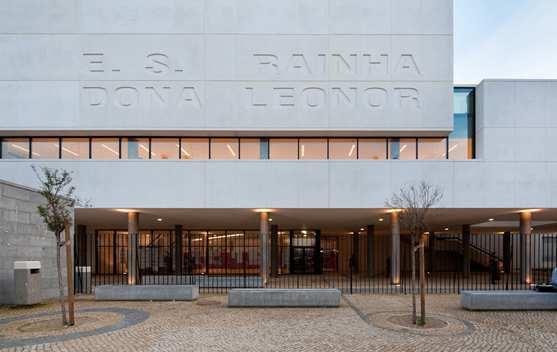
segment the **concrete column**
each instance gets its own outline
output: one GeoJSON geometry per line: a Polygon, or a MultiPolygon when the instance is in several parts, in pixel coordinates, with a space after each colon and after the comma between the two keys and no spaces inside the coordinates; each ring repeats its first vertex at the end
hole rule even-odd
{"type": "Polygon", "coordinates": [[[462,230],[462,234],[463,256],[463,271],[464,277],[469,277],[470,273],[470,238],[471,232],[470,225],[463,225],[462,230]]]}
{"type": "Polygon", "coordinates": [[[512,242],[511,233],[508,231],[504,233],[503,238],[503,264],[505,273],[507,274],[511,272],[511,250],[512,242]]]}
{"type": "Polygon", "coordinates": [[[139,213],[135,212],[128,212],[128,256],[127,260],[128,282],[129,285],[134,285],[139,282],[138,271],[139,266],[138,259],[137,250],[139,227],[139,213]]]}
{"type": "Polygon", "coordinates": [[[316,230],[315,239],[314,255],[315,271],[316,274],[322,274],[323,270],[322,262],[321,243],[321,230],[316,230]]]}
{"type": "Polygon", "coordinates": [[[182,257],[183,259],[182,250],[182,239],[183,229],[182,225],[175,225],[175,254],[174,252],[175,260],[175,274],[180,275],[182,274],[183,262],[182,257]]]}
{"type": "Polygon", "coordinates": [[[432,230],[429,234],[428,249],[428,271],[432,273],[435,267],[434,265],[435,257],[435,234],[432,230]]]}
{"type": "Polygon", "coordinates": [[[399,213],[395,211],[390,213],[391,231],[392,240],[391,257],[391,283],[395,285],[400,285],[400,232],[399,213]]]}
{"type": "Polygon", "coordinates": [[[278,232],[278,226],[276,225],[272,225],[271,228],[271,276],[273,277],[278,276],[278,260],[279,255],[278,232]]]}
{"type": "Polygon", "coordinates": [[[76,258],[75,265],[78,266],[87,266],[87,251],[88,247],[87,238],[87,229],[85,225],[76,225],[76,233],[74,241],[75,241],[76,254],[76,258]]]}
{"type": "Polygon", "coordinates": [[[531,276],[530,257],[530,251],[531,247],[530,240],[532,220],[532,216],[531,212],[526,211],[520,213],[520,259],[521,267],[520,265],[521,280],[523,283],[530,284],[532,280],[531,276]]]}
{"type": "Polygon", "coordinates": [[[353,243],[353,250],[352,252],[354,256],[354,268],[353,273],[357,273],[359,272],[360,262],[359,264],[360,258],[360,251],[359,238],[359,234],[358,232],[354,232],[352,239],[353,243]]]}
{"type": "Polygon", "coordinates": [[[374,225],[368,225],[367,227],[366,242],[366,270],[368,277],[372,277],[373,275],[373,263],[374,257],[373,253],[374,229],[375,231],[374,225]]]}
{"type": "Polygon", "coordinates": [[[266,286],[268,279],[268,249],[269,227],[269,221],[268,223],[269,214],[266,212],[261,212],[260,215],[260,273],[264,287],[266,286]]]}

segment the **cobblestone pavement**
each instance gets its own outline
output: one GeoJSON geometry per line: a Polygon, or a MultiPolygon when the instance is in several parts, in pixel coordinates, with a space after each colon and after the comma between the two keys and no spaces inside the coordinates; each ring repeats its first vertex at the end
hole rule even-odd
{"type": "MultiPolygon", "coordinates": [[[[197,302],[96,302],[90,300],[79,300],[78,305],[78,318],[88,309],[125,308],[144,311],[150,315],[145,321],[113,331],[94,336],[87,336],[69,340],[2,350],[9,351],[193,351],[413,351],[557,351],[557,312],[470,312],[460,309],[457,295],[428,295],[428,312],[433,316],[446,322],[443,328],[429,330],[404,328],[392,323],[389,316],[409,314],[410,296],[400,295],[354,295],[345,297],[340,308],[314,309],[273,309],[229,308],[225,306],[226,296],[204,296],[197,302]]],[[[0,317],[4,319],[12,317],[29,316],[57,309],[55,303],[30,309],[18,309],[0,308],[0,317]]],[[[15,326],[11,326],[7,336],[0,325],[0,340],[14,337],[15,326]]],[[[96,327],[100,312],[96,311],[95,320],[89,319],[88,324],[96,327]]],[[[106,314],[108,322],[114,320],[114,311],[106,314]]]]}

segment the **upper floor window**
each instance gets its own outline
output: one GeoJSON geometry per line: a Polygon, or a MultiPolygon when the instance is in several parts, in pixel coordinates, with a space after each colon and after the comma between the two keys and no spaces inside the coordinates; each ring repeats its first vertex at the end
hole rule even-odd
{"type": "Polygon", "coordinates": [[[261,143],[259,138],[240,138],[240,159],[247,160],[254,160],[261,159],[261,143]]]}
{"type": "Polygon", "coordinates": [[[28,159],[30,156],[30,142],[28,138],[3,138],[1,143],[2,149],[2,155],[1,155],[3,159],[28,159]]]}
{"type": "Polygon", "coordinates": [[[301,138],[299,141],[299,159],[304,160],[327,160],[327,139],[323,138],[301,138]]]}
{"type": "Polygon", "coordinates": [[[150,159],[150,143],[149,138],[122,138],[121,143],[121,159],[150,159]]]}
{"type": "Polygon", "coordinates": [[[99,160],[110,160],[119,159],[120,152],[119,139],[117,138],[106,138],[102,137],[100,138],[92,138],[91,143],[91,158],[99,160]]]}
{"type": "Polygon", "coordinates": [[[89,138],[62,138],[62,144],[61,153],[62,159],[89,159],[89,138]]]}
{"type": "Polygon", "coordinates": [[[361,138],[358,142],[358,158],[366,160],[383,160],[387,159],[387,142],[385,138],[361,138]]]}
{"type": "Polygon", "coordinates": [[[389,138],[389,159],[398,160],[413,160],[417,159],[416,146],[416,138],[389,138]]]}
{"type": "Polygon", "coordinates": [[[418,138],[418,159],[423,160],[441,160],[446,159],[447,153],[447,138],[418,138]]]}
{"type": "Polygon", "coordinates": [[[31,138],[31,157],[34,159],[58,159],[60,156],[60,149],[59,138],[31,138]]]}
{"type": "Polygon", "coordinates": [[[358,153],[358,140],[355,138],[337,138],[329,140],[329,158],[339,160],[353,160],[357,159],[358,153]]]}
{"type": "Polygon", "coordinates": [[[151,158],[161,160],[177,160],[179,157],[179,138],[151,138],[151,158]]]}
{"type": "Polygon", "coordinates": [[[269,141],[269,159],[276,160],[294,160],[298,159],[298,138],[271,138],[269,141]]]}
{"type": "Polygon", "coordinates": [[[211,154],[211,159],[220,160],[228,160],[239,159],[239,138],[212,138],[210,141],[211,154]]]}
{"type": "Polygon", "coordinates": [[[209,138],[181,138],[181,146],[180,153],[181,159],[190,160],[205,160],[209,159],[209,138]]]}

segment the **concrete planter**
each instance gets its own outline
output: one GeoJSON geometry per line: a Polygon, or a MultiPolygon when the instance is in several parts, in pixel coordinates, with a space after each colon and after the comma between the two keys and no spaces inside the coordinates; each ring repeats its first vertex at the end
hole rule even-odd
{"type": "Polygon", "coordinates": [[[199,288],[194,285],[105,285],[95,287],[95,300],[120,300],[147,301],[151,300],[156,301],[170,301],[174,300],[183,301],[189,301],[196,300],[199,296],[199,288]]]}
{"type": "Polygon", "coordinates": [[[338,307],[340,304],[341,292],[337,289],[231,289],[228,295],[228,306],[233,307],[338,307]]]}
{"type": "Polygon", "coordinates": [[[482,311],[483,310],[557,310],[557,293],[529,291],[463,291],[461,294],[461,304],[465,309],[482,311]]]}

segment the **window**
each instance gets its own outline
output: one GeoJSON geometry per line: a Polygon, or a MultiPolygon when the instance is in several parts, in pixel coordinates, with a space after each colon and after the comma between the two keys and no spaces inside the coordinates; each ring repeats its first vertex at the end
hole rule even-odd
{"type": "Polygon", "coordinates": [[[220,160],[226,160],[239,159],[239,140],[236,138],[212,138],[210,142],[211,144],[211,159],[220,160]]]}
{"type": "Polygon", "coordinates": [[[327,139],[309,138],[303,138],[299,140],[299,158],[302,160],[327,160],[327,139]]]}
{"type": "Polygon", "coordinates": [[[389,159],[398,160],[416,160],[416,138],[390,138],[389,141],[389,159]]]}
{"type": "Polygon", "coordinates": [[[34,159],[59,159],[60,146],[58,138],[32,138],[31,141],[31,157],[34,159]]]}
{"type": "Polygon", "coordinates": [[[454,130],[449,136],[449,158],[452,160],[463,160],[475,158],[475,124],[474,120],[475,116],[475,90],[472,88],[454,88],[454,130]]]}
{"type": "Polygon", "coordinates": [[[244,160],[256,160],[261,158],[261,144],[259,138],[241,138],[240,141],[240,158],[244,160]]]}
{"type": "Polygon", "coordinates": [[[270,146],[270,153],[269,158],[275,160],[294,160],[298,159],[298,139],[294,138],[273,138],[269,140],[270,146]]]}
{"type": "Polygon", "coordinates": [[[29,150],[30,144],[28,138],[2,138],[2,153],[1,157],[4,159],[29,159],[29,150]]]}
{"type": "Polygon", "coordinates": [[[387,144],[386,139],[382,138],[370,138],[366,139],[359,139],[358,154],[359,159],[368,160],[385,160],[387,156],[387,144]]]}
{"type": "Polygon", "coordinates": [[[446,158],[447,138],[418,138],[418,159],[423,160],[441,160],[446,158]]]}
{"type": "Polygon", "coordinates": [[[358,146],[357,139],[334,138],[329,141],[329,159],[340,160],[353,160],[357,159],[358,153],[358,146]]]}
{"type": "Polygon", "coordinates": [[[93,138],[91,144],[91,155],[92,159],[101,160],[113,160],[119,158],[119,138],[93,138]]]}
{"type": "Polygon", "coordinates": [[[121,145],[121,159],[149,159],[149,138],[122,138],[121,145]]]}
{"type": "Polygon", "coordinates": [[[151,141],[151,158],[154,159],[165,160],[169,159],[174,160],[178,159],[179,145],[179,140],[176,138],[152,138],[151,141]]]}
{"type": "Polygon", "coordinates": [[[181,159],[192,160],[205,160],[209,159],[209,138],[181,138],[181,159]]]}
{"type": "Polygon", "coordinates": [[[62,138],[62,159],[89,159],[89,138],[62,138]]]}

